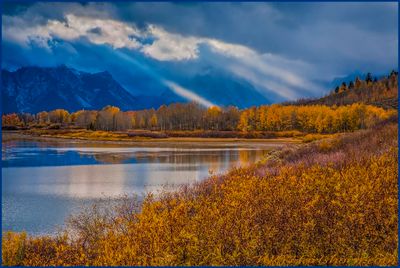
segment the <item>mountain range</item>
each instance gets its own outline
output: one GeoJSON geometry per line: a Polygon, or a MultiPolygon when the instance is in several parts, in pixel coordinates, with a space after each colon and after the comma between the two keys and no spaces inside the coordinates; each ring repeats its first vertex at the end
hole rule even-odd
{"type": "MultiPolygon", "coordinates": [[[[164,85],[160,84],[157,90],[159,94],[150,96],[145,94],[134,95],[118,83],[109,72],[88,73],[62,65],[55,67],[23,67],[14,71],[2,70],[2,113],[22,112],[33,113],[61,108],[71,112],[83,109],[100,109],[107,105],[117,106],[124,110],[135,110],[151,108],[157,108],[163,104],[168,104],[176,102],[186,102],[191,101],[180,96],[164,85]]],[[[184,86],[188,86],[197,94],[217,105],[224,106],[232,105],[243,108],[255,105],[272,103],[260,93],[250,84],[245,81],[230,79],[222,74],[206,73],[190,78],[184,86]]],[[[147,81],[138,81],[139,86],[147,81]]]]}

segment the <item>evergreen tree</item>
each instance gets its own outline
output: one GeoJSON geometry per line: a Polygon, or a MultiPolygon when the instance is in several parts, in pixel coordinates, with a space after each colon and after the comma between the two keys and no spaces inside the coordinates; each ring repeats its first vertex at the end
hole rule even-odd
{"type": "Polygon", "coordinates": [[[365,80],[368,84],[372,82],[373,81],[372,76],[372,74],[371,73],[367,73],[366,79],[365,80]]]}
{"type": "Polygon", "coordinates": [[[346,82],[343,82],[340,88],[340,92],[343,92],[347,90],[347,86],[346,82]]]}

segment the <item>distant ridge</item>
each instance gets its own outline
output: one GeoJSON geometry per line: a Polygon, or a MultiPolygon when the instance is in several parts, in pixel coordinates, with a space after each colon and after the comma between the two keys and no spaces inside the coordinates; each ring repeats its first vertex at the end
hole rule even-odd
{"type": "MultiPolygon", "coordinates": [[[[2,113],[33,113],[61,108],[71,112],[83,109],[89,109],[98,110],[107,105],[117,106],[122,110],[156,109],[162,105],[180,102],[190,102],[191,100],[183,98],[164,85],[145,79],[135,81],[131,86],[136,88],[137,95],[133,95],[127,90],[107,71],[95,73],[90,73],[77,70],[63,65],[55,67],[23,67],[15,71],[2,70],[2,113]],[[146,89],[147,85],[152,85],[155,92],[149,96],[146,89]]],[[[182,86],[186,87],[196,94],[203,97],[219,106],[236,106],[240,108],[246,108],[256,105],[270,104],[271,100],[267,99],[250,84],[245,81],[213,69],[205,73],[201,73],[193,77],[189,77],[183,82],[182,86]]]]}
{"type": "Polygon", "coordinates": [[[2,113],[19,112],[23,112],[36,113],[45,110],[50,110],[58,108],[62,108],[71,111],[82,109],[100,109],[107,105],[115,105],[125,110],[133,109],[138,100],[117,83],[108,72],[90,73],[83,72],[61,65],[62,66],[48,68],[36,67],[24,67],[12,72],[6,70],[2,70],[2,113]]]}

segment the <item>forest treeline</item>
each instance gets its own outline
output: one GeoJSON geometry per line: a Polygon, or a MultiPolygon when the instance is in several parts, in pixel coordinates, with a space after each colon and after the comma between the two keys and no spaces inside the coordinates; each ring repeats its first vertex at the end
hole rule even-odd
{"type": "Polygon", "coordinates": [[[232,106],[219,108],[215,106],[207,108],[195,103],[177,103],[168,105],[163,105],[157,109],[148,109],[136,111],[122,111],[116,106],[107,106],[98,111],[92,110],[82,110],[71,113],[63,109],[57,109],[49,112],[45,111],[34,114],[23,113],[3,115],[2,124],[3,128],[22,127],[70,127],[85,128],[90,130],[123,131],[135,129],[162,131],[192,131],[197,130],[230,131],[282,131],[295,130],[313,133],[329,133],[351,131],[365,128],[374,124],[378,121],[387,118],[394,113],[393,109],[383,109],[374,106],[379,106],[387,108],[384,101],[391,100],[397,101],[398,72],[392,71],[390,75],[377,80],[369,73],[364,80],[358,78],[348,84],[344,82],[329,95],[323,98],[315,100],[302,100],[292,103],[274,104],[240,110],[232,106]],[[375,105],[365,105],[370,103],[375,105]]]}
{"type": "Polygon", "coordinates": [[[325,97],[314,99],[301,99],[294,102],[287,102],[286,105],[326,105],[330,106],[335,105],[347,105],[352,103],[359,102],[370,104],[386,108],[393,108],[397,109],[398,103],[397,99],[398,93],[398,72],[393,70],[390,74],[379,79],[373,77],[371,73],[368,73],[364,79],[360,79],[360,77],[356,77],[353,81],[343,82],[334,89],[325,97]]]}
{"type": "Polygon", "coordinates": [[[277,104],[250,108],[241,111],[234,107],[223,108],[215,107],[206,108],[194,103],[180,103],[163,106],[156,110],[152,109],[147,110],[122,112],[118,107],[108,106],[99,111],[89,111],[83,110],[70,114],[67,110],[58,109],[48,112],[41,112],[35,115],[21,114],[3,115],[3,126],[46,126],[50,124],[61,125],[66,125],[94,130],[119,131],[139,129],[165,131],[182,130],[207,130],[230,131],[237,130],[245,132],[256,131],[283,131],[296,130],[311,133],[330,133],[352,131],[369,127],[380,121],[385,119],[397,112],[393,110],[387,110],[377,107],[358,103],[346,106],[332,107],[321,105],[299,106],[286,106],[277,104]]]}

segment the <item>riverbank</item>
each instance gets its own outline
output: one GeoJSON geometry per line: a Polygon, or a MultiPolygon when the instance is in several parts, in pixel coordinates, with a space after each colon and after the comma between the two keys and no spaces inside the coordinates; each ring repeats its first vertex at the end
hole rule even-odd
{"type": "Polygon", "coordinates": [[[196,145],[207,146],[225,146],[231,144],[233,147],[241,144],[251,144],[255,145],[260,144],[271,144],[269,145],[285,143],[300,143],[308,139],[318,139],[323,137],[327,137],[327,135],[304,135],[302,138],[298,137],[261,138],[222,138],[189,137],[178,137],[154,138],[137,136],[129,136],[128,133],[99,131],[77,130],[20,130],[18,131],[3,131],[2,136],[2,142],[19,141],[17,140],[56,142],[65,142],[84,143],[86,144],[91,143],[109,145],[132,146],[159,146],[163,147],[167,146],[182,145],[189,147],[195,147],[196,145]]]}

